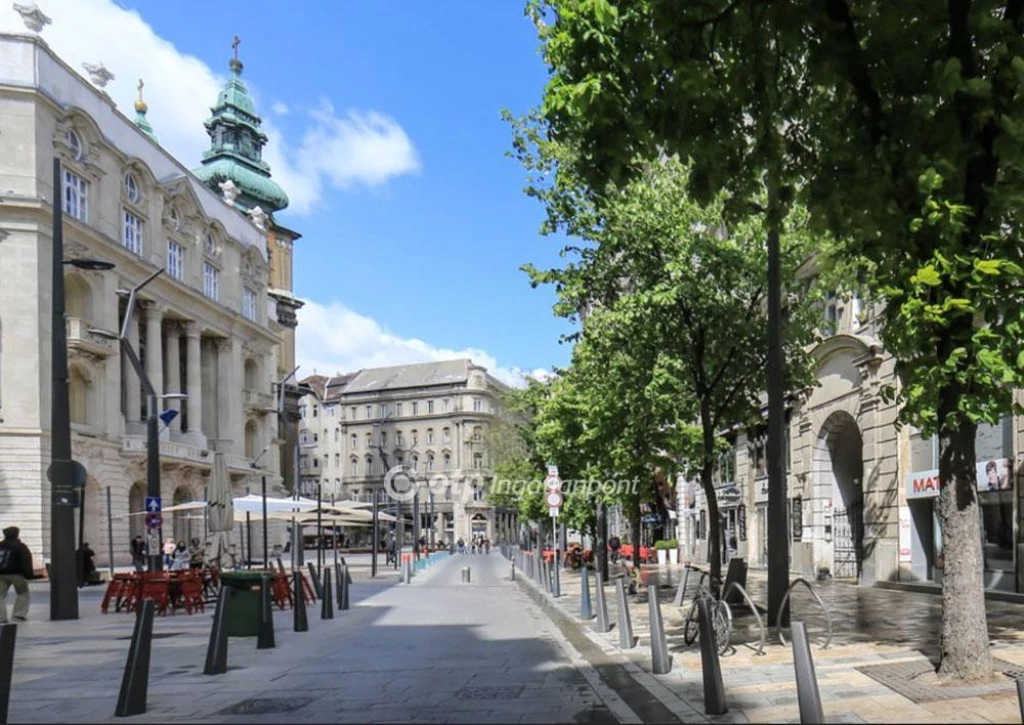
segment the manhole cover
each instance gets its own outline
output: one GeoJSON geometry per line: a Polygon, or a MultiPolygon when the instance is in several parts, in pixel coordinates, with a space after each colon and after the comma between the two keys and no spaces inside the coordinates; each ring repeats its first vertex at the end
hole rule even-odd
{"type": "MultiPolygon", "coordinates": [[[[164,639],[181,635],[185,633],[179,632],[162,632],[160,633],[152,633],[152,639],[164,639]]],[[[116,639],[121,640],[131,640],[132,636],[117,637],[116,639]]]]}
{"type": "Polygon", "coordinates": [[[235,704],[216,713],[218,715],[253,715],[287,713],[300,709],[311,702],[311,698],[251,698],[235,704]]]}
{"type": "Polygon", "coordinates": [[[921,703],[972,697],[979,697],[1012,691],[1014,679],[1024,677],[1021,666],[994,657],[992,663],[996,672],[1005,675],[1005,680],[997,674],[995,679],[977,683],[942,682],[934,675],[935,667],[929,660],[924,659],[887,664],[860,666],[855,669],[916,703],[921,703]]]}
{"type": "Polygon", "coordinates": [[[523,686],[519,686],[484,686],[466,687],[460,690],[456,693],[456,697],[465,699],[480,700],[492,700],[517,699],[523,689],[523,686]]]}

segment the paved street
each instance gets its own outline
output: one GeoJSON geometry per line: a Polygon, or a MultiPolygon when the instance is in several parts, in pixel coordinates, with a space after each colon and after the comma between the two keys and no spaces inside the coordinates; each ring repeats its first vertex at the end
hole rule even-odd
{"type": "MultiPolygon", "coordinates": [[[[598,682],[600,695],[571,660],[558,629],[508,577],[507,562],[495,554],[448,558],[420,575],[408,586],[357,579],[353,587],[354,608],[327,622],[319,619],[319,609],[310,608],[310,632],[301,635],[291,632],[291,611],[276,614],[277,649],[256,651],[254,639],[231,639],[228,673],[211,677],[202,674],[210,617],[181,615],[156,618],[147,714],[130,720],[229,722],[323,721],[344,722],[617,722],[613,709],[636,721],[613,694],[598,682]],[[460,584],[459,566],[473,566],[473,583],[460,584]]],[[[82,621],[49,623],[44,595],[37,588],[29,623],[19,628],[10,722],[111,721],[113,716],[133,619],[123,614],[99,615],[99,587],[82,594],[82,621]]]]}

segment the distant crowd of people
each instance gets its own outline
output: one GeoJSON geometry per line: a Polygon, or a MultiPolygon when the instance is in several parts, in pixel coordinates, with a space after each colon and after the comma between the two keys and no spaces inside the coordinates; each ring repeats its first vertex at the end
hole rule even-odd
{"type": "MultiPolygon", "coordinates": [[[[162,547],[163,565],[166,570],[202,569],[206,562],[206,552],[209,542],[205,545],[197,538],[193,538],[190,545],[186,544],[185,539],[176,541],[172,538],[167,538],[162,547]]],[[[149,554],[148,544],[140,534],[132,539],[130,546],[133,565],[138,572],[145,571],[147,558],[149,554]]]]}
{"type": "Polygon", "coordinates": [[[457,542],[457,551],[460,555],[469,553],[476,554],[490,554],[491,541],[481,536],[472,538],[467,552],[466,542],[460,537],[457,542]]]}

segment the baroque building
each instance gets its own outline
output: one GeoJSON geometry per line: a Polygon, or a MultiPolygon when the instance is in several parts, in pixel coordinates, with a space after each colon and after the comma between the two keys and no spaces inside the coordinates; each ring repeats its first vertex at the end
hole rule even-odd
{"type": "MultiPolygon", "coordinates": [[[[0,140],[0,519],[22,527],[22,536],[41,561],[49,558],[50,496],[46,471],[50,458],[52,199],[62,194],[65,257],[102,259],[117,264],[112,271],[84,271],[65,266],[65,277],[73,455],[88,471],[84,501],[84,538],[97,552],[97,564],[107,562],[107,496],[111,504],[115,562],[127,564],[129,538],[142,530],[146,445],[143,398],[139,380],[112,338],[124,325],[125,291],[160,269],[165,270],[145,290],[129,333],[158,394],[185,394],[185,400],[166,400],[164,407],[178,412],[159,432],[163,505],[202,499],[216,453],[224,456],[233,487],[240,493],[253,479],[253,461],[261,456],[271,485],[280,485],[279,425],[272,384],[293,357],[294,303],[279,301],[278,287],[290,288],[290,242],[298,236],[275,224],[272,215],[288,202],[258,158],[265,137],[241,79],[238,59],[207,125],[213,146],[195,173],[161,147],[147,119],[141,84],[134,120],[120,111],[102,88],[88,83],[35,35],[2,34],[0,40],[0,115],[5,121],[0,140]],[[288,238],[287,255],[271,256],[267,241],[288,238]],[[53,158],[61,161],[60,187],[53,188],[53,158]]],[[[177,514],[164,522],[164,536],[201,535],[203,521],[177,514]]]]}
{"type": "MultiPolygon", "coordinates": [[[[383,491],[387,472],[399,466],[424,486],[419,503],[422,537],[446,543],[481,535],[494,541],[514,539],[518,525],[512,513],[496,510],[485,495],[493,480],[486,430],[501,410],[501,395],[508,387],[469,360],[462,359],[370,369],[335,377],[313,376],[304,380],[312,390],[301,402],[300,465],[305,495],[315,496],[318,484],[324,496],[369,502],[376,491],[382,506],[394,510],[395,502],[383,491]],[[433,520],[430,512],[432,492],[433,520]]],[[[355,530],[352,541],[359,542],[371,533],[355,530]]],[[[403,504],[406,519],[413,513],[412,503],[403,504]]]]}

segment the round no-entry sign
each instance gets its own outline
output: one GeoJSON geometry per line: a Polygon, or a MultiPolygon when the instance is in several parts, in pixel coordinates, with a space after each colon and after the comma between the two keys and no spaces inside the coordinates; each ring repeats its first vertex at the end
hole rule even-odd
{"type": "Polygon", "coordinates": [[[552,508],[556,508],[561,505],[563,500],[562,496],[559,492],[555,491],[550,491],[546,497],[546,502],[548,506],[552,508]]]}
{"type": "Polygon", "coordinates": [[[552,491],[558,491],[562,489],[563,485],[561,479],[557,476],[549,476],[544,479],[544,484],[546,488],[552,491]]]}

